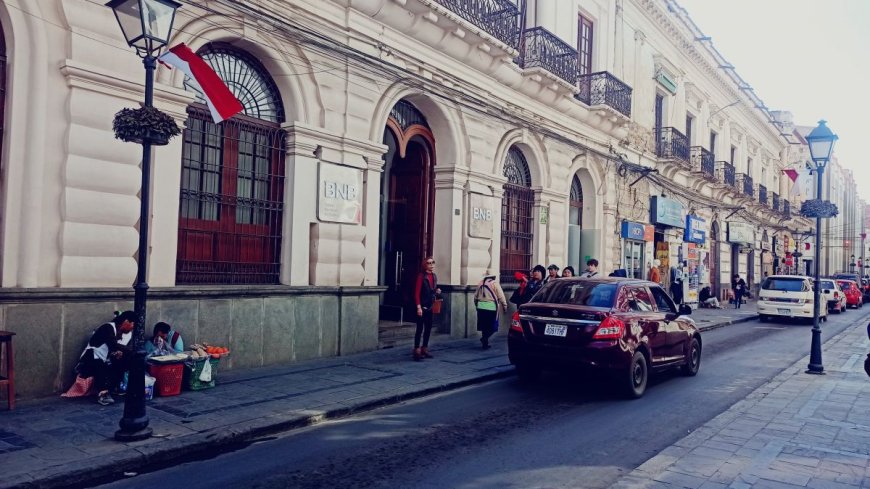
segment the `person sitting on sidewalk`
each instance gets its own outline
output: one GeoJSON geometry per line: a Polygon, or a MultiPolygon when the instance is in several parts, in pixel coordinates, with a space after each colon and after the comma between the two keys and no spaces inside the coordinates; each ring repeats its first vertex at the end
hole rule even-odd
{"type": "Polygon", "coordinates": [[[129,350],[118,341],[124,334],[132,331],[136,318],[134,311],[126,311],[117,314],[111,322],[106,322],[94,331],[76,366],[76,372],[83,378],[93,377],[95,386],[98,390],[98,403],[105,406],[115,403],[109,391],[117,391],[124,373],[125,357],[129,350]]]}
{"type": "Polygon", "coordinates": [[[146,354],[151,354],[156,351],[161,350],[168,350],[172,353],[179,353],[184,351],[184,343],[179,333],[173,330],[169,324],[164,322],[159,322],[154,325],[153,336],[145,345],[146,354]]]}
{"type": "Polygon", "coordinates": [[[709,284],[704,286],[699,293],[699,302],[702,307],[720,309],[721,306],[717,298],[712,295],[711,288],[709,284]]]}

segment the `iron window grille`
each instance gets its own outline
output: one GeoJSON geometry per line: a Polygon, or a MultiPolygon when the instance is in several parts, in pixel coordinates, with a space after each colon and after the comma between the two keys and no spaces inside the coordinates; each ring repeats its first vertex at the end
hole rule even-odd
{"type": "Polygon", "coordinates": [[[627,117],[631,117],[632,88],[608,72],[600,72],[578,76],[579,91],[575,97],[582,102],[589,106],[602,105],[607,105],[627,117]]]}
{"type": "Polygon", "coordinates": [[[768,200],[767,190],[766,186],[759,184],[758,187],[758,200],[760,204],[766,205],[768,200]]]}
{"type": "Polygon", "coordinates": [[[752,177],[747,174],[743,173],[738,173],[737,177],[739,188],[744,195],[750,197],[754,197],[754,186],[752,177]]]}
{"type": "Polygon", "coordinates": [[[552,33],[542,27],[534,27],[525,31],[524,37],[517,63],[520,67],[525,69],[539,67],[555,75],[568,83],[575,84],[578,73],[578,55],[576,50],[552,33]]]}
{"type": "Polygon", "coordinates": [[[518,7],[509,0],[434,0],[457,14],[467,21],[485,31],[508,46],[517,47],[521,31],[521,13],[518,7]]]}
{"type": "Polygon", "coordinates": [[[535,198],[534,192],[531,188],[531,178],[527,162],[522,152],[517,147],[511,147],[508,152],[504,167],[504,176],[508,179],[503,188],[500,272],[502,283],[515,283],[514,272],[528,274],[531,267],[534,219],[533,212],[535,198]]]}
{"type": "Polygon", "coordinates": [[[779,212],[781,207],[780,202],[780,198],[779,194],[774,192],[773,194],[772,192],[771,205],[771,210],[779,212]]]}
{"type": "MultiPolygon", "coordinates": [[[[242,103],[244,113],[218,124],[214,123],[207,108],[200,103],[188,107],[188,118],[183,135],[182,162],[176,283],[181,284],[278,284],[279,278],[283,215],[285,133],[280,127],[284,114],[277,87],[259,62],[248,54],[222,43],[210,43],[198,52],[215,70],[242,103]]],[[[185,87],[201,97],[195,84],[186,79],[185,87]]]]}

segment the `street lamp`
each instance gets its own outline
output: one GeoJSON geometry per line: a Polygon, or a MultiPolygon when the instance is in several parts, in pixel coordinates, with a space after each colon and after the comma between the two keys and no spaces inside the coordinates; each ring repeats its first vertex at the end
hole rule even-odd
{"type": "MultiPolygon", "coordinates": [[[[152,433],[146,411],[144,378],[145,372],[144,331],[145,326],[148,286],[146,280],[148,245],[151,150],[151,140],[143,137],[142,181],[140,205],[139,238],[137,276],[134,286],[134,308],[137,318],[132,338],[133,357],[129,363],[129,373],[123,416],[119,423],[120,428],[115,434],[115,439],[121,441],[141,440],[150,437],[152,433]]],[[[112,9],[128,45],[136,49],[137,54],[142,58],[145,69],[145,107],[153,107],[153,81],[156,64],[156,53],[169,42],[176,11],[182,4],[172,0],[112,0],[105,5],[112,9]]]]}
{"type": "Polygon", "coordinates": [[[856,267],[855,260],[855,256],[853,253],[850,257],[850,272],[854,271],[855,265],[856,267]]]}
{"type": "MultiPolygon", "coordinates": [[[[822,362],[820,318],[820,275],[821,227],[821,217],[817,214],[815,232],[816,244],[815,248],[814,291],[814,310],[810,361],[806,372],[812,374],[824,374],[824,368],[822,362]]],[[[815,196],[818,201],[822,201],[822,178],[825,167],[830,159],[834,144],[838,138],[826,125],[826,121],[821,120],[806,138],[812,159],[812,169],[816,171],[816,191],[815,196]]]]}

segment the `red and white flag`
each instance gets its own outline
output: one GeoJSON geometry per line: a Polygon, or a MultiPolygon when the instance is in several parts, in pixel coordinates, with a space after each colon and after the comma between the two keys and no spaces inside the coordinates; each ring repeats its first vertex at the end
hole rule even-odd
{"type": "Polygon", "coordinates": [[[799,171],[795,169],[785,169],[781,171],[788,176],[793,183],[790,193],[790,197],[801,193],[800,180],[801,175],[799,171]]]}
{"type": "Polygon", "coordinates": [[[179,69],[189,77],[189,83],[197,87],[202,94],[209,108],[215,123],[219,123],[242,111],[243,108],[241,104],[217,74],[206,62],[182,42],[170,49],[158,58],[160,62],[179,69]]]}

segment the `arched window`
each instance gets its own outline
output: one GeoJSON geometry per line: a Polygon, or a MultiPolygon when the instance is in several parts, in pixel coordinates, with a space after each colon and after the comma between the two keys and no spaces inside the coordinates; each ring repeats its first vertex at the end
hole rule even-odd
{"type": "Polygon", "coordinates": [[[533,238],[533,217],[534,193],[531,188],[531,178],[529,168],[523,153],[513,145],[509,150],[504,165],[504,176],[508,179],[503,188],[502,209],[501,252],[500,263],[501,279],[502,283],[515,282],[513,275],[517,271],[528,273],[531,267],[533,238]]]}
{"type": "Polygon", "coordinates": [[[203,47],[198,53],[217,73],[243,105],[243,113],[219,124],[214,123],[200,93],[185,80],[185,88],[197,94],[197,102],[189,107],[183,143],[178,253],[176,280],[178,284],[278,284],[279,275],[283,203],[285,135],[279,124],[284,121],[284,111],[277,87],[260,62],[247,53],[225,44],[212,43],[203,47]]]}
{"type": "Polygon", "coordinates": [[[573,225],[582,226],[583,194],[580,180],[576,174],[573,178],[570,192],[569,203],[569,224],[573,225]]]}

